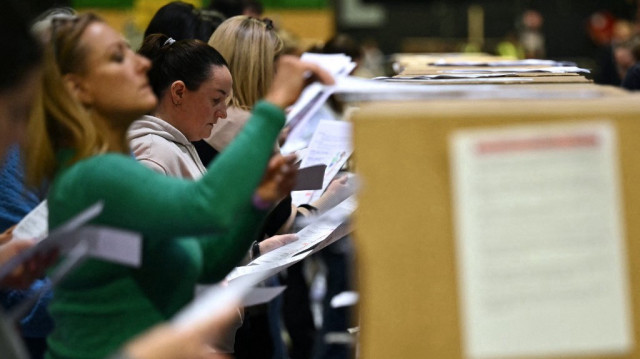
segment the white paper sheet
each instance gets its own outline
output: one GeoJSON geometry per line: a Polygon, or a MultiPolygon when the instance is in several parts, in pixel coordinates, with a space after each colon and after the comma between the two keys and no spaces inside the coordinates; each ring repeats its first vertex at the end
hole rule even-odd
{"type": "Polygon", "coordinates": [[[492,130],[471,130],[455,133],[450,142],[457,243],[457,258],[462,309],[462,323],[465,352],[467,358],[522,357],[529,356],[627,353],[633,345],[628,292],[628,280],[619,190],[617,146],[614,128],[610,123],[596,121],[565,125],[517,126],[492,130]]]}
{"type": "Polygon", "coordinates": [[[338,172],[351,155],[353,150],[352,145],[352,127],[351,123],[343,121],[331,121],[321,120],[309,144],[307,154],[301,163],[301,167],[306,167],[319,164],[323,164],[327,166],[322,189],[311,191],[297,191],[292,194],[292,202],[297,205],[308,203],[316,199],[321,195],[338,172]]]}
{"type": "Polygon", "coordinates": [[[217,317],[221,316],[228,311],[230,307],[241,304],[243,298],[249,294],[256,283],[265,278],[255,278],[251,276],[244,276],[226,285],[215,285],[211,286],[199,295],[172,318],[171,325],[178,329],[184,329],[206,323],[217,317]]]}
{"type": "Polygon", "coordinates": [[[331,110],[327,104],[322,104],[313,115],[306,118],[304,122],[299,123],[299,125],[294,127],[290,131],[285,142],[281,148],[281,153],[288,154],[307,147],[321,120],[339,120],[338,116],[331,110]]]}
{"type": "Polygon", "coordinates": [[[18,239],[42,239],[48,234],[48,213],[47,200],[44,200],[23,218],[17,225],[12,234],[13,238],[18,239]]]}
{"type": "Polygon", "coordinates": [[[346,221],[356,208],[356,201],[352,196],[324,214],[320,216],[297,233],[298,240],[276,249],[259,257],[249,264],[249,266],[256,265],[277,266],[288,261],[293,257],[302,254],[307,251],[314,253],[336,240],[343,237],[351,231],[351,228],[346,221]]]}
{"type": "Polygon", "coordinates": [[[129,231],[112,228],[93,226],[85,226],[93,232],[85,234],[84,240],[90,244],[88,254],[92,258],[100,259],[137,268],[141,265],[142,255],[142,236],[137,233],[129,231]]]}
{"type": "Polygon", "coordinates": [[[47,237],[40,240],[38,244],[26,250],[21,252],[14,256],[0,267],[0,280],[10,273],[27,259],[39,253],[43,254],[57,248],[62,251],[71,249],[82,238],[74,234],[80,227],[100,214],[104,205],[100,202],[93,205],[80,213],[65,223],[55,230],[47,237]]]}
{"type": "MultiPolygon", "coordinates": [[[[271,301],[285,290],[287,286],[275,286],[273,287],[254,287],[249,290],[242,299],[240,305],[242,307],[248,307],[266,303],[271,301]]],[[[204,285],[197,285],[196,287],[194,301],[198,301],[202,297],[212,290],[218,290],[215,288],[219,287],[223,288],[232,282],[228,281],[224,284],[204,285]]],[[[260,281],[256,281],[256,284],[260,281]]],[[[239,278],[239,276],[234,278],[239,278]]]]}
{"type": "Polygon", "coordinates": [[[225,280],[231,282],[241,277],[259,275],[259,277],[255,284],[262,280],[262,278],[267,278],[272,276],[305,258],[313,252],[309,250],[287,258],[279,258],[281,259],[262,263],[252,263],[249,265],[236,267],[226,276],[225,280]]]}
{"type": "Polygon", "coordinates": [[[257,287],[252,289],[245,297],[242,302],[242,307],[248,307],[261,304],[268,303],[283,292],[286,288],[286,286],[277,286],[273,287],[257,287]]]}
{"type": "MultiPolygon", "coordinates": [[[[290,153],[306,147],[309,138],[315,127],[314,116],[320,110],[327,100],[335,91],[335,86],[326,86],[317,82],[306,87],[301,94],[296,102],[288,110],[286,123],[290,129],[290,133],[285,143],[282,148],[282,153],[290,153]],[[306,127],[311,124],[310,130],[306,127]]],[[[321,67],[332,75],[336,81],[345,77],[355,68],[356,64],[352,62],[350,57],[343,54],[323,54],[305,53],[301,56],[301,60],[314,63],[321,67]]],[[[325,114],[320,117],[325,118],[325,114]]]]}

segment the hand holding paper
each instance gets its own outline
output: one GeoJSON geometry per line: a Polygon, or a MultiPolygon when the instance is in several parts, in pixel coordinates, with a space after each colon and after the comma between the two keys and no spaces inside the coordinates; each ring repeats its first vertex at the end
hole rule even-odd
{"type": "MultiPolygon", "coordinates": [[[[27,288],[34,280],[42,276],[47,267],[51,265],[56,259],[58,255],[58,250],[52,250],[47,252],[39,253],[28,259],[16,268],[10,273],[0,282],[0,286],[21,289],[27,288]]],[[[0,246],[0,265],[5,263],[20,253],[33,247],[37,242],[29,240],[14,240],[0,246]]]]}
{"type": "Polygon", "coordinates": [[[333,84],[334,80],[329,73],[316,64],[302,61],[293,56],[282,55],[277,62],[277,70],[271,86],[264,99],[284,109],[295,102],[302,91],[309,81],[314,80],[318,80],[325,84],[333,84]],[[306,74],[312,74],[308,78],[306,74]]]}
{"type": "Polygon", "coordinates": [[[17,227],[14,225],[1,234],[0,235],[0,245],[4,244],[10,241],[13,237],[13,230],[17,227]]]}
{"type": "Polygon", "coordinates": [[[284,234],[282,235],[276,235],[266,239],[259,244],[260,248],[260,253],[265,254],[273,250],[298,240],[298,236],[295,234],[284,234]]]}
{"type": "Polygon", "coordinates": [[[278,201],[286,196],[294,187],[297,175],[297,168],[293,165],[296,159],[295,155],[290,155],[284,156],[277,154],[272,157],[269,163],[263,179],[255,193],[262,201],[274,203],[278,201]]]}

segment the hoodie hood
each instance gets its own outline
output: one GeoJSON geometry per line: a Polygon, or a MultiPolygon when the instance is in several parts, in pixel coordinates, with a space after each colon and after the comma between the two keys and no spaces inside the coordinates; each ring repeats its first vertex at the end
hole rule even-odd
{"type": "Polygon", "coordinates": [[[127,133],[127,137],[129,141],[148,135],[154,135],[159,136],[168,140],[174,142],[184,145],[189,145],[190,143],[184,134],[167,122],[159,118],[152,116],[146,115],[139,119],[133,122],[127,133]]]}

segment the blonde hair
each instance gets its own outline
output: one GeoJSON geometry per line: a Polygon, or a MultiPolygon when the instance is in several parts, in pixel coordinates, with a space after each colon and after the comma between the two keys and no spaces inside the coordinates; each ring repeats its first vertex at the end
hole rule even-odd
{"type": "Polygon", "coordinates": [[[250,110],[258,100],[265,96],[274,76],[274,62],[283,50],[283,43],[270,20],[261,20],[246,16],[236,16],[226,20],[218,27],[209,40],[209,44],[221,53],[229,65],[233,80],[233,95],[230,105],[247,110],[250,110]]]}
{"type": "Polygon", "coordinates": [[[55,18],[51,21],[47,36],[51,39],[45,45],[43,76],[40,94],[28,125],[28,134],[29,138],[26,148],[27,159],[25,168],[28,181],[31,185],[37,186],[52,178],[61,165],[68,165],[98,153],[105,152],[108,144],[106,125],[92,120],[86,110],[71,94],[63,82],[63,75],[70,73],[81,73],[85,70],[86,50],[80,43],[80,39],[89,24],[103,21],[92,13],[75,17],[55,18]],[[58,163],[55,156],[58,151],[64,148],[74,149],[74,157],[67,163],[58,163]]]}

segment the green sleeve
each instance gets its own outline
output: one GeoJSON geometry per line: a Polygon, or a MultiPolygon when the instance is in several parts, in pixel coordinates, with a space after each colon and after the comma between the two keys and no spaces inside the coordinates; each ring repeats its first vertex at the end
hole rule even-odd
{"type": "Polygon", "coordinates": [[[225,275],[237,265],[247,253],[251,244],[257,237],[260,231],[266,213],[252,208],[248,208],[243,214],[236,225],[231,228],[229,232],[222,236],[209,236],[197,238],[201,251],[203,257],[202,264],[201,276],[197,282],[207,284],[215,283],[223,279],[225,275]],[[236,245],[241,242],[244,245],[236,245]]]}
{"type": "Polygon", "coordinates": [[[92,157],[79,162],[62,171],[52,185],[49,197],[50,216],[49,221],[50,228],[54,228],[83,209],[100,200],[104,202],[103,213],[93,222],[139,232],[145,236],[164,238],[211,234],[231,235],[223,232],[232,231],[251,201],[252,196],[263,175],[264,170],[272,153],[274,143],[284,122],[284,112],[276,106],[266,102],[261,102],[255,106],[251,119],[233,142],[212,162],[207,173],[197,181],[178,179],[159,174],[147,168],[131,157],[118,154],[109,154],[92,157]]]}

